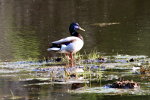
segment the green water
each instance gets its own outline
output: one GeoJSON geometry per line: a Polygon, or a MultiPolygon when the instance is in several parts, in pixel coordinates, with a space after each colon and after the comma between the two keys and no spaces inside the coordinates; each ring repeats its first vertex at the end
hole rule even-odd
{"type": "MultiPolygon", "coordinates": [[[[84,52],[89,52],[94,49],[106,55],[128,54],[129,55],[143,55],[150,56],[150,51],[149,53],[150,45],[150,33],[150,20],[150,1],[148,0],[140,1],[142,0],[0,0],[0,61],[14,61],[39,59],[43,59],[51,57],[58,56],[59,54],[52,53],[45,50],[49,47],[49,43],[64,37],[69,36],[68,27],[71,22],[77,22],[86,30],[85,34],[83,33],[84,42],[84,46],[80,52],[84,54],[84,52]]],[[[123,95],[108,96],[104,94],[92,93],[68,93],[68,89],[71,88],[67,85],[38,85],[26,86],[19,80],[22,75],[16,74],[19,69],[15,67],[10,69],[11,64],[9,65],[6,73],[5,74],[6,69],[3,70],[3,64],[0,64],[0,70],[2,70],[0,78],[0,98],[6,100],[11,99],[12,95],[22,97],[18,100],[38,100],[36,99],[45,100],[111,100],[150,100],[150,95],[123,95]]],[[[136,79],[129,76],[128,79],[136,79]]],[[[27,64],[26,66],[33,67],[31,66],[27,64]]],[[[143,82],[139,79],[138,82],[143,82]]],[[[146,83],[150,81],[147,79],[146,83]]]]}
{"type": "Polygon", "coordinates": [[[149,48],[150,48],[149,44],[150,30],[149,26],[150,24],[149,17],[150,12],[149,5],[150,1],[148,0],[140,1],[142,0],[127,0],[123,1],[117,0],[80,0],[76,1],[72,0],[65,0],[61,1],[53,0],[18,0],[0,0],[0,59],[3,60],[26,59],[31,58],[41,58],[54,56],[57,54],[50,53],[45,50],[49,47],[49,42],[68,36],[69,36],[68,29],[69,24],[75,21],[79,23],[86,31],[86,32],[82,34],[84,38],[85,44],[81,52],[88,51],[92,48],[100,52],[105,53],[109,55],[116,54],[144,55],[150,56],[149,48]],[[119,23],[117,24],[112,24],[108,25],[108,23],[119,23]],[[102,23],[104,23],[107,25],[100,26],[102,23]]]}

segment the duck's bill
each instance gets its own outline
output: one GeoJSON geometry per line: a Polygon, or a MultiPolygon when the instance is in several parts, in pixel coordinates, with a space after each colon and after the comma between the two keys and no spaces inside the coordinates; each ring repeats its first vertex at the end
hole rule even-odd
{"type": "Polygon", "coordinates": [[[85,31],[83,28],[79,27],[79,30],[84,31],[85,31]]]}

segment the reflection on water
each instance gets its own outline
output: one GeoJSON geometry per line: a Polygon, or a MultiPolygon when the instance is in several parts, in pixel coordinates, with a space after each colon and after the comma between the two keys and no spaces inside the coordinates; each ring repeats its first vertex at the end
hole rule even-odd
{"type": "Polygon", "coordinates": [[[108,0],[83,0],[79,2],[72,0],[59,1],[53,0],[20,0],[0,0],[0,22],[1,20],[0,27],[0,59],[3,60],[24,59],[33,58],[41,58],[55,55],[46,51],[49,42],[56,40],[60,38],[68,36],[68,26],[72,21],[76,21],[80,23],[86,30],[86,34],[83,35],[85,41],[85,45],[81,52],[86,51],[90,48],[95,48],[99,51],[108,54],[115,54],[119,53],[124,54],[131,54],[136,55],[141,54],[150,56],[149,49],[150,48],[149,44],[150,30],[149,25],[150,27],[149,16],[150,12],[149,5],[150,1],[148,0],[143,1],[139,0],[128,0],[120,2],[119,0],[112,1],[108,0]],[[94,26],[92,25],[98,23],[120,23],[116,24],[104,25],[104,27],[94,26]]]}

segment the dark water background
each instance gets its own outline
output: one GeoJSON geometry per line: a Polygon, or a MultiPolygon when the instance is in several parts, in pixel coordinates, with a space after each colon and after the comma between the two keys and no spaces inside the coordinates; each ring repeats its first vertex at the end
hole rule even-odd
{"type": "MultiPolygon", "coordinates": [[[[68,27],[71,22],[78,22],[86,31],[85,33],[81,33],[84,38],[85,44],[80,53],[89,52],[94,49],[99,52],[104,53],[107,55],[125,54],[134,55],[143,55],[150,56],[150,0],[0,0],[0,61],[27,60],[31,58],[36,59],[41,59],[56,56],[57,54],[49,52],[48,53],[46,49],[49,47],[49,43],[53,41],[64,37],[69,36],[68,27]]],[[[25,99],[18,99],[21,100],[80,100],[132,100],[150,100],[150,95],[126,96],[121,96],[123,95],[115,96],[110,96],[98,94],[71,94],[66,92],[70,86],[58,85],[39,85],[23,87],[21,83],[13,79],[20,76],[18,74],[11,79],[1,76],[0,77],[0,99],[6,100],[7,95],[12,95],[11,90],[17,95],[25,97],[25,99]]]]}
{"type": "Polygon", "coordinates": [[[79,0],[21,0],[0,0],[0,60],[11,60],[18,59],[41,58],[55,56],[55,54],[50,53],[45,50],[49,47],[48,43],[53,41],[64,37],[69,36],[68,29],[69,24],[74,21],[79,23],[87,32],[82,34],[84,38],[85,43],[84,47],[81,51],[81,53],[85,51],[87,52],[91,50],[91,49],[95,49],[100,52],[105,53],[109,55],[116,54],[143,55],[150,56],[150,52],[149,51],[150,47],[149,43],[150,31],[150,5],[149,7],[150,1],[148,0],[143,1],[139,0],[79,0]],[[118,23],[120,24],[108,25],[101,27],[97,25],[92,25],[96,23],[118,23]]]}

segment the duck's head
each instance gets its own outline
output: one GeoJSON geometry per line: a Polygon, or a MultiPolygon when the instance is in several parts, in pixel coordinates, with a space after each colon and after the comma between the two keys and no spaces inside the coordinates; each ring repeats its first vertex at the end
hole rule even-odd
{"type": "Polygon", "coordinates": [[[80,27],[78,23],[71,23],[69,29],[70,33],[72,36],[76,36],[77,35],[79,30],[84,31],[86,31],[84,29],[80,27]]]}

